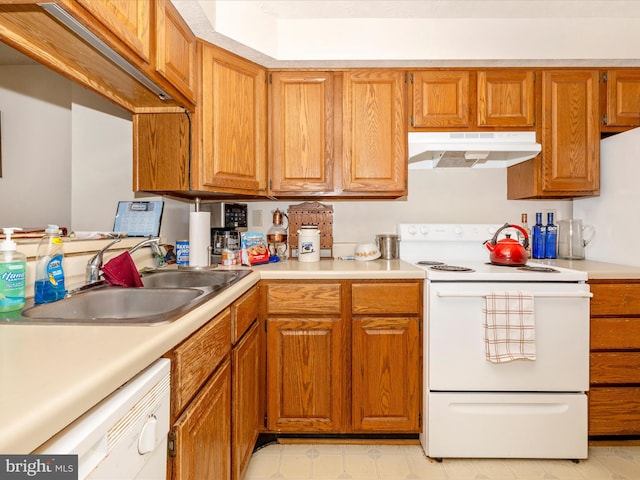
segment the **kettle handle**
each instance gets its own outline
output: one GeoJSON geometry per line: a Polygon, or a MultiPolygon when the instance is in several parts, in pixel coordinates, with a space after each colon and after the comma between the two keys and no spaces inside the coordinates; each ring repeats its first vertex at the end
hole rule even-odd
{"type": "Polygon", "coordinates": [[[509,228],[514,228],[520,231],[524,235],[524,239],[522,245],[526,250],[529,245],[529,236],[525,229],[518,225],[506,223],[496,231],[490,243],[496,246],[498,236],[502,230],[509,228]]]}

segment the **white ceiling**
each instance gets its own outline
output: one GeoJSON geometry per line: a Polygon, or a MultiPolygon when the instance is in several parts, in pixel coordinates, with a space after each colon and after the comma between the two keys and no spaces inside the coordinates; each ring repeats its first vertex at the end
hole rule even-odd
{"type": "Polygon", "coordinates": [[[640,0],[172,0],[197,36],[228,49],[268,67],[358,66],[487,65],[636,65],[640,64],[640,0]]]}
{"type": "MultiPolygon", "coordinates": [[[[254,4],[267,15],[283,19],[352,18],[559,18],[582,17],[615,17],[640,16],[640,2],[636,0],[266,0],[253,0],[254,4]]],[[[223,2],[236,0],[217,0],[223,2]]]]}
{"type": "MultiPolygon", "coordinates": [[[[640,43],[634,37],[625,42],[625,32],[640,32],[640,0],[171,0],[198,36],[269,67],[298,65],[308,66],[346,63],[351,66],[374,64],[393,65],[394,59],[401,65],[418,65],[417,58],[446,60],[443,65],[459,63],[472,66],[475,60],[471,56],[462,58],[445,57],[450,52],[441,46],[449,43],[442,33],[437,38],[442,41],[439,52],[415,53],[415,46],[403,39],[398,39],[398,25],[426,25],[425,30],[433,30],[434,20],[444,31],[456,21],[467,22],[463,30],[471,30],[476,22],[516,22],[526,20],[540,24],[576,20],[601,22],[603,30],[596,33],[605,37],[612,37],[610,53],[597,59],[585,55],[572,57],[573,64],[601,64],[603,58],[629,65],[640,62],[640,53],[632,50],[640,47],[640,43]],[[352,24],[354,33],[362,26],[363,22],[377,27],[377,41],[391,45],[388,50],[373,44],[370,37],[346,34],[352,24]],[[322,33],[313,46],[319,50],[316,54],[304,59],[304,49],[309,41],[304,33],[308,31],[310,36],[322,33]],[[300,43],[300,51],[283,58],[278,57],[284,45],[300,43]],[[260,37],[252,37],[242,30],[243,26],[247,31],[264,29],[260,37]],[[302,33],[283,35],[286,27],[295,32],[297,25],[302,33]],[[369,56],[357,56],[360,52],[367,52],[369,56]],[[615,21],[625,22],[618,28],[615,21]],[[216,15],[222,19],[216,25],[216,15]],[[243,4],[246,10],[237,10],[243,4]],[[245,12],[249,13],[245,18],[241,17],[245,12]],[[443,58],[436,57],[442,51],[443,58]],[[345,51],[345,57],[338,56],[345,51]]],[[[0,64],[26,64],[34,62],[0,43],[0,64]]],[[[523,63],[534,65],[536,58],[553,58],[552,53],[545,57],[522,57],[523,63]]],[[[492,61],[503,59],[505,64],[517,64],[514,59],[498,55],[492,61]]],[[[506,43],[525,43],[531,39],[509,39],[505,33],[506,43]]],[[[570,42],[575,46],[580,44],[579,39],[571,38],[570,42]]]]}

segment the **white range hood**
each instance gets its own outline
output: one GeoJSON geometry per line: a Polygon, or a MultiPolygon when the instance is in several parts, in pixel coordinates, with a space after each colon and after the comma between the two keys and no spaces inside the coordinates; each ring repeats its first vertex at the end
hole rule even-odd
{"type": "Polygon", "coordinates": [[[423,169],[449,167],[470,168],[504,168],[537,156],[541,150],[541,145],[536,142],[535,132],[408,132],[409,169],[423,169]]]}

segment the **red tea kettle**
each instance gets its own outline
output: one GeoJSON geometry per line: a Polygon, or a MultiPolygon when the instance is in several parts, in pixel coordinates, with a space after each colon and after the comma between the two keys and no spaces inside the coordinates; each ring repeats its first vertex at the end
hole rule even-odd
{"type": "Polygon", "coordinates": [[[528,256],[526,249],[529,243],[529,238],[526,230],[519,226],[507,223],[498,229],[491,240],[487,240],[484,244],[490,252],[490,260],[492,264],[511,266],[521,266],[526,264],[528,256]],[[511,238],[507,233],[505,238],[498,241],[497,238],[501,231],[508,228],[514,228],[520,231],[523,235],[524,239],[522,244],[516,240],[511,238]]]}

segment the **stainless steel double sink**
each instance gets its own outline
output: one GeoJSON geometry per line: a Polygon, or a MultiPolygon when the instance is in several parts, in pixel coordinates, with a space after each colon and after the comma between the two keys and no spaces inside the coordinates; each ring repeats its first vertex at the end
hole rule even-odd
{"type": "Polygon", "coordinates": [[[87,289],[56,302],[30,306],[21,312],[21,317],[12,323],[25,324],[119,325],[157,325],[174,321],[191,310],[211,299],[249,274],[251,270],[208,270],[155,270],[143,273],[141,277],[144,286],[140,288],[126,288],[105,285],[87,289]]]}

